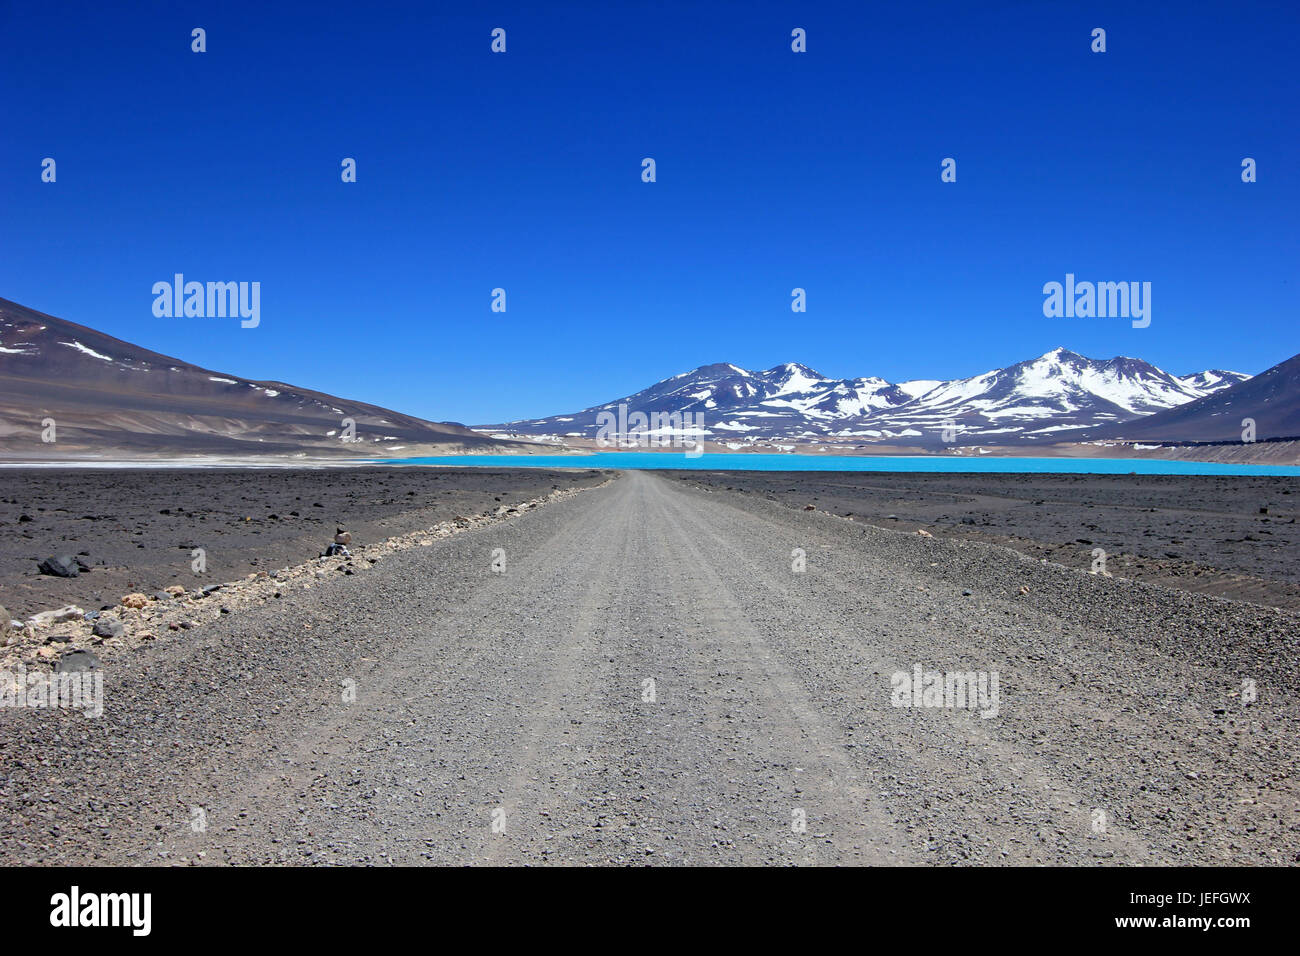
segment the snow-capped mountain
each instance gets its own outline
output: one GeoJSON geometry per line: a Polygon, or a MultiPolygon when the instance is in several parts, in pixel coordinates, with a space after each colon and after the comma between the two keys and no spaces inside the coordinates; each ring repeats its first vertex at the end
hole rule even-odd
{"type": "Polygon", "coordinates": [[[1099,361],[1059,348],[1038,357],[968,378],[950,381],[916,380],[893,384],[879,377],[830,379],[804,365],[789,363],[758,372],[727,364],[708,365],[669,378],[632,395],[566,415],[481,427],[496,434],[594,438],[599,414],[626,405],[629,412],[703,414],[708,438],[730,444],[760,440],[943,445],[945,428],[950,428],[957,444],[1043,443],[1068,438],[1071,431],[1132,420],[1190,402],[1250,378],[1242,373],[1208,370],[1179,378],[1139,359],[1120,357],[1099,361]]]}
{"type": "Polygon", "coordinates": [[[1191,387],[1209,394],[1223,389],[1247,380],[1251,377],[1237,372],[1212,369],[1182,377],[1182,381],[1191,387]]]}

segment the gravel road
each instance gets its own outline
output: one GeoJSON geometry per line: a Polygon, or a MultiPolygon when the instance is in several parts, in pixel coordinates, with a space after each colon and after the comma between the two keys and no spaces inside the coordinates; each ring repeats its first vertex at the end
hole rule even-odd
{"type": "Polygon", "coordinates": [[[1300,861],[1300,796],[1296,784],[1300,619],[1294,613],[1070,570],[989,545],[865,527],[835,516],[635,473],[515,518],[396,554],[358,575],[333,575],[207,627],[105,658],[104,716],[7,708],[0,712],[0,862],[183,864],[1292,864],[1300,861]],[[899,706],[891,679],[921,669],[998,676],[995,717],[968,708],[899,706]],[[1252,681],[1257,700],[1243,702],[1243,681],[1252,681]]]}

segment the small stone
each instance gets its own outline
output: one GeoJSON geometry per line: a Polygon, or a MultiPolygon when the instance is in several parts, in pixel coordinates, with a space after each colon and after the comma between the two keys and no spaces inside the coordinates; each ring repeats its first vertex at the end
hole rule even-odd
{"type": "Polygon", "coordinates": [[[83,618],[85,613],[82,609],[74,605],[68,605],[54,610],[40,612],[29,619],[29,623],[38,627],[83,618]]]}
{"type": "Polygon", "coordinates": [[[131,593],[122,597],[120,602],[125,608],[139,609],[143,608],[147,605],[149,600],[147,596],[141,593],[131,593]]]}
{"type": "Polygon", "coordinates": [[[118,618],[110,616],[103,616],[95,622],[92,632],[95,636],[103,638],[114,638],[123,636],[125,632],[125,626],[118,618]]]}
{"type": "Polygon", "coordinates": [[[63,654],[55,667],[56,672],[64,672],[91,671],[102,669],[102,664],[99,658],[90,651],[82,649],[74,649],[63,654]]]}
{"type": "Polygon", "coordinates": [[[80,572],[79,564],[74,556],[68,555],[51,556],[38,563],[38,570],[43,574],[68,578],[76,578],[80,572]]]}

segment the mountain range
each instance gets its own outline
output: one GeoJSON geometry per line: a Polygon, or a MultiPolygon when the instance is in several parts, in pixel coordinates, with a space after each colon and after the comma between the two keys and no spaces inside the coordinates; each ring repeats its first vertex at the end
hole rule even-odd
{"type": "Polygon", "coordinates": [[[1091,359],[1062,348],[1001,368],[958,380],[919,379],[893,383],[878,377],[834,379],[794,362],[755,372],[726,363],[701,366],[619,399],[568,414],[469,428],[458,423],[429,421],[377,406],[279,382],[253,380],[204,368],[0,298],[0,453],[14,461],[73,457],[109,460],[140,457],[404,457],[471,452],[538,450],[538,444],[583,446],[596,438],[600,413],[690,413],[708,442],[735,450],[821,445],[845,450],[905,447],[935,450],[964,446],[1040,447],[1063,442],[1241,442],[1244,418],[1253,420],[1257,440],[1300,437],[1300,355],[1255,376],[1214,368],[1177,376],[1136,358],[1091,359]]]}
{"type": "Polygon", "coordinates": [[[1251,381],[1247,374],[1213,368],[1177,376],[1139,359],[1121,357],[1097,361],[1060,347],[1040,356],[964,379],[891,382],[877,377],[833,379],[795,362],[756,372],[731,364],[710,364],[664,380],[624,398],[563,415],[479,427],[499,437],[596,438],[598,415],[626,405],[628,412],[702,414],[708,437],[737,449],[756,442],[810,442],[859,445],[882,444],[934,447],[945,445],[1047,444],[1085,435],[1101,437],[1108,429],[1201,401],[1251,381]],[[946,427],[956,441],[944,441],[946,427]]]}
{"type": "Polygon", "coordinates": [[[500,443],[456,423],[431,422],[380,407],[276,381],[256,381],[190,364],[0,298],[0,450],[10,457],[128,458],[134,456],[260,456],[377,457],[387,455],[445,454],[474,450],[500,450],[500,443]],[[46,420],[53,420],[53,443],[42,442],[46,420]]]}

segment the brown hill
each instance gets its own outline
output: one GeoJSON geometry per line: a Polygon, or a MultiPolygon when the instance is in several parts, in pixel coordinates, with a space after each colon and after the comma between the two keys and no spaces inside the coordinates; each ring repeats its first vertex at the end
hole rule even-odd
{"type": "Polygon", "coordinates": [[[356,457],[403,456],[501,449],[501,444],[458,424],[431,422],[372,405],[274,381],[256,381],[190,364],[0,298],[0,455],[13,461],[34,458],[73,458],[168,457],[180,455],[356,457]],[[55,420],[54,444],[42,442],[43,420],[55,420]],[[344,419],[352,419],[356,442],[343,442],[344,419]]]}

